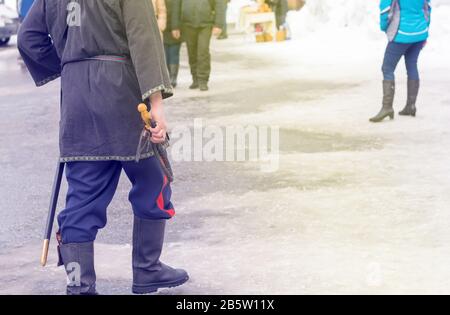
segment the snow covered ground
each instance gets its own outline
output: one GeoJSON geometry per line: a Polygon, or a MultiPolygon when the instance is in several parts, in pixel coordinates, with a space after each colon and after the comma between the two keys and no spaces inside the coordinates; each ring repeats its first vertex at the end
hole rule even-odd
{"type": "MultiPolygon", "coordinates": [[[[256,163],[176,163],[177,181],[173,188],[179,215],[170,225],[164,259],[170,263],[187,268],[193,280],[185,287],[163,292],[171,294],[331,294],[450,293],[450,194],[450,145],[449,43],[448,17],[449,5],[434,5],[432,37],[421,58],[422,86],[417,119],[401,118],[375,125],[367,121],[380,107],[381,62],[386,42],[377,25],[377,1],[317,1],[316,7],[311,0],[305,11],[291,14],[290,22],[294,32],[294,40],[283,43],[254,44],[240,36],[233,36],[227,41],[213,41],[214,72],[209,93],[188,90],[189,79],[187,63],[184,58],[177,97],[168,102],[168,115],[173,125],[191,123],[195,117],[211,124],[280,125],[280,170],[275,173],[262,173],[256,163]],[[361,11],[367,13],[355,20],[361,11]]],[[[14,210],[17,218],[8,218],[0,254],[0,293],[60,293],[64,286],[63,271],[52,266],[42,270],[38,265],[40,231],[45,211],[56,143],[56,114],[50,110],[50,94],[57,101],[57,84],[34,92],[28,103],[20,103],[33,87],[12,65],[14,51],[0,51],[0,74],[15,73],[2,81],[0,113],[4,145],[0,162],[5,173],[0,180],[2,191],[0,209],[2,217],[14,210]],[[34,119],[47,124],[44,130],[32,134],[40,140],[23,148],[35,152],[36,166],[11,150],[24,135],[2,128],[20,123],[27,105],[29,111],[39,111],[34,119]],[[11,180],[29,174],[34,198],[9,200],[23,193],[23,186],[11,180]],[[16,113],[8,109],[14,100],[25,107],[16,113]],[[19,224],[25,206],[29,206],[26,226],[19,224]],[[23,80],[14,91],[7,85],[16,78],[23,80]],[[16,239],[7,239],[6,234],[15,233],[16,239]]],[[[110,226],[100,234],[96,255],[100,289],[102,293],[128,294],[130,285],[129,215],[124,215],[128,185],[124,180],[110,211],[110,226]]],[[[405,70],[399,65],[396,109],[400,110],[406,101],[405,70]]],[[[53,251],[50,264],[54,266],[55,258],[53,251]]]]}

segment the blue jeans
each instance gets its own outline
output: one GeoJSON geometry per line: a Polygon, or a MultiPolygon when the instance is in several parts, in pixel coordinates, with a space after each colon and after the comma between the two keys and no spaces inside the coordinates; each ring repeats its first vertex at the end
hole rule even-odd
{"type": "Polygon", "coordinates": [[[58,215],[58,221],[63,244],[74,243],[81,243],[94,241],[99,230],[106,226],[107,220],[107,209],[116,191],[122,171],[126,173],[132,185],[129,198],[135,216],[143,219],[152,220],[169,219],[176,215],[171,201],[171,189],[167,179],[161,170],[160,163],[156,158],[152,157],[141,161],[137,163],[133,161],[127,162],[112,161],[84,162],[71,162],[66,164],[66,177],[69,185],[66,201],[66,208],[58,215]]]}
{"type": "Polygon", "coordinates": [[[391,81],[395,80],[395,71],[400,59],[404,56],[409,81],[410,80],[419,80],[418,61],[419,56],[422,49],[424,45],[424,41],[416,43],[406,44],[391,42],[389,43],[386,49],[382,70],[384,76],[384,80],[388,80],[391,81]]]}
{"type": "Polygon", "coordinates": [[[181,44],[179,43],[175,44],[164,44],[165,51],[166,57],[167,65],[179,65],[180,63],[180,54],[181,44]]]}

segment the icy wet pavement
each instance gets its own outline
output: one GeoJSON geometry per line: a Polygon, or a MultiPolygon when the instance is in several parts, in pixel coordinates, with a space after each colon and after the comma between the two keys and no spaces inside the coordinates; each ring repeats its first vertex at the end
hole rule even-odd
{"type": "MultiPolygon", "coordinates": [[[[311,53],[294,43],[253,45],[232,36],[230,41],[214,43],[214,76],[209,93],[186,90],[189,83],[187,64],[184,59],[177,97],[168,102],[168,113],[172,124],[190,124],[195,117],[214,124],[280,124],[280,170],[274,174],[262,173],[256,163],[175,163],[177,181],[173,187],[178,214],[169,227],[165,260],[190,271],[192,280],[184,287],[163,292],[163,294],[362,293],[444,293],[450,292],[449,271],[448,187],[450,183],[448,118],[450,114],[449,96],[442,92],[447,85],[448,63],[439,67],[424,61],[424,83],[419,117],[415,119],[401,118],[378,125],[371,125],[366,121],[379,107],[378,57],[370,54],[353,60],[341,59],[319,62],[311,57],[311,53]]],[[[64,291],[64,271],[54,268],[55,256],[52,250],[49,267],[39,268],[40,243],[57,153],[58,83],[36,90],[16,62],[16,54],[13,48],[0,50],[0,120],[1,124],[0,229],[0,293],[58,294],[64,291]]],[[[130,292],[131,213],[127,201],[128,183],[124,178],[109,212],[109,225],[99,236],[96,259],[101,293],[126,294],[130,292]]],[[[402,80],[399,85],[398,110],[404,99],[402,80]]]]}

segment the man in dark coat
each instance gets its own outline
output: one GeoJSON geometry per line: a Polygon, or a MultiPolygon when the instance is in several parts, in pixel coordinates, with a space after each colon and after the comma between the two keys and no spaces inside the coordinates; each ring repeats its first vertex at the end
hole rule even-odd
{"type": "Polygon", "coordinates": [[[189,275],[183,270],[173,269],[161,263],[159,259],[163,245],[165,222],[174,216],[170,187],[151,148],[141,154],[140,163],[134,162],[143,124],[136,108],[140,102],[150,102],[154,118],[159,125],[152,130],[151,142],[165,143],[166,127],[162,100],[173,94],[167,70],[161,37],[151,0],[112,0],[108,1],[88,0],[36,0],[20,29],[18,37],[19,50],[37,86],[41,86],[61,76],[61,101],[60,146],[61,162],[66,163],[66,175],[69,187],[66,200],[66,208],[58,215],[59,231],[58,235],[60,263],[64,265],[69,277],[67,294],[96,294],[96,277],[94,267],[94,243],[98,230],[106,225],[106,210],[115,192],[123,169],[133,185],[129,197],[134,213],[133,246],[133,293],[150,293],[160,288],[180,285],[187,281],[189,275]]]}
{"type": "Polygon", "coordinates": [[[201,91],[207,91],[211,70],[211,66],[210,43],[212,35],[219,36],[223,29],[226,22],[226,0],[174,0],[173,8],[172,25],[173,33],[175,38],[179,38],[182,33],[187,45],[190,65],[193,82],[190,88],[195,89],[200,88],[201,91]]]}

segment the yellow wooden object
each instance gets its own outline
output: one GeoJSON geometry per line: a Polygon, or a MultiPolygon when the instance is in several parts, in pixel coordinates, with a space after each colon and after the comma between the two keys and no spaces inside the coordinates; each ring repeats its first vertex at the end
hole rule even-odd
{"type": "Polygon", "coordinates": [[[277,32],[276,37],[276,41],[279,42],[285,41],[287,36],[286,31],[287,30],[280,30],[278,31],[277,32]]]}
{"type": "Polygon", "coordinates": [[[257,34],[256,37],[256,41],[257,43],[261,43],[265,42],[265,38],[264,34],[257,34]]]}
{"type": "Polygon", "coordinates": [[[258,12],[263,13],[272,12],[272,11],[269,6],[268,4],[264,3],[265,4],[261,4],[259,8],[258,12]]]}
{"type": "Polygon", "coordinates": [[[141,103],[138,107],[138,110],[141,114],[142,119],[144,122],[147,128],[151,128],[151,123],[152,117],[150,112],[149,112],[146,104],[141,103]]]}
{"type": "Polygon", "coordinates": [[[271,42],[273,41],[273,37],[272,34],[266,32],[265,34],[264,32],[264,41],[267,42],[271,42]]]}

